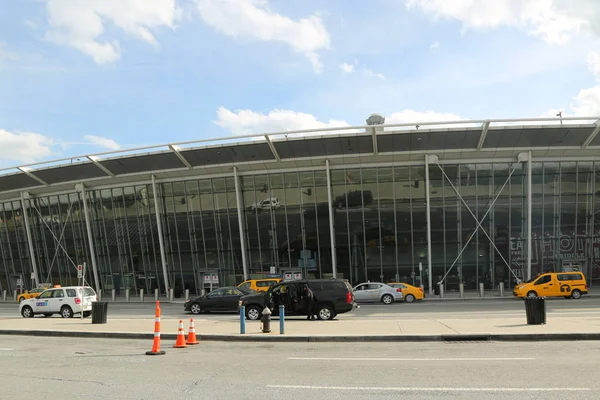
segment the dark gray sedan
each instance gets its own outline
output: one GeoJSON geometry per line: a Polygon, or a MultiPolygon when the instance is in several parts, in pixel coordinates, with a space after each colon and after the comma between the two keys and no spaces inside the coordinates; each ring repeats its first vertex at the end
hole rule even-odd
{"type": "Polygon", "coordinates": [[[250,289],[242,287],[222,287],[202,296],[186,301],[184,309],[186,311],[196,315],[205,312],[237,312],[239,308],[238,304],[241,297],[245,295],[256,293],[256,292],[250,289]]]}

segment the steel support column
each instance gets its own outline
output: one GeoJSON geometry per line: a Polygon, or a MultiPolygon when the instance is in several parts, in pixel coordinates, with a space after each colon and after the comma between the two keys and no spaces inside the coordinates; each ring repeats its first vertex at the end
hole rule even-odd
{"type": "Polygon", "coordinates": [[[327,193],[328,197],[329,224],[331,247],[332,275],[334,279],[337,278],[337,268],[336,245],[335,236],[334,219],[332,199],[332,184],[331,179],[330,164],[328,158],[326,161],[327,193]]]}
{"type": "Polygon", "coordinates": [[[430,187],[429,170],[429,166],[430,162],[437,163],[438,160],[437,156],[425,155],[425,177],[426,199],[426,213],[427,235],[427,240],[428,284],[429,295],[433,295],[433,290],[432,281],[433,277],[432,266],[432,257],[431,234],[431,226],[430,203],[430,187]]]}
{"type": "Polygon", "coordinates": [[[237,171],[237,167],[233,166],[234,178],[234,182],[235,188],[237,209],[238,221],[240,240],[244,280],[248,280],[249,278],[246,249],[246,242],[244,226],[243,209],[242,199],[240,187],[239,182],[239,177],[237,171]]]}
{"type": "Polygon", "coordinates": [[[532,250],[532,184],[532,154],[530,150],[527,155],[527,276],[527,280],[531,279],[532,250]]]}
{"type": "MultiPolygon", "coordinates": [[[[23,192],[20,193],[20,198],[22,210],[26,232],[28,244],[34,277],[34,280],[36,287],[39,285],[39,279],[36,260],[31,232],[29,222],[28,213],[27,215],[28,209],[25,205],[25,197],[23,192]]],[[[29,195],[27,192],[27,199],[29,199],[29,195]]]]}
{"type": "MultiPolygon", "coordinates": [[[[91,223],[89,215],[87,196],[87,192],[83,184],[77,184],[76,187],[81,193],[83,201],[84,214],[89,248],[90,254],[95,287],[96,293],[100,293],[100,285],[97,266],[94,243],[91,227],[91,223]]],[[[85,281],[85,275],[84,278],[85,281]]]]}
{"type": "Polygon", "coordinates": [[[168,296],[169,294],[169,284],[165,251],[161,216],[160,215],[160,209],[159,205],[157,191],[158,193],[155,177],[156,176],[152,175],[152,183],[155,211],[158,233],[160,253],[161,257],[161,261],[163,272],[164,285],[165,289],[165,295],[168,296]]]}

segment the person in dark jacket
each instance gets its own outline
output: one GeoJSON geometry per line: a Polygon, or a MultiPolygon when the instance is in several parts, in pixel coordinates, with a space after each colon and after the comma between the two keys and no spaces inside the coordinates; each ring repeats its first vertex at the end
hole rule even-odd
{"type": "Polygon", "coordinates": [[[307,309],[307,320],[316,320],[316,318],[313,313],[314,304],[315,302],[314,298],[314,294],[313,292],[308,285],[304,285],[304,298],[306,299],[307,309]]]}

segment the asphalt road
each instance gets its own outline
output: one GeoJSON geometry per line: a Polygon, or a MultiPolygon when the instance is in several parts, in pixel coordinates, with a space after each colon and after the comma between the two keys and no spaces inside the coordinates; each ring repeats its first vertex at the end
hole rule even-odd
{"type": "MultiPolygon", "coordinates": [[[[508,300],[476,300],[454,301],[437,301],[419,302],[411,304],[399,303],[389,305],[375,304],[361,304],[360,308],[350,313],[338,315],[338,319],[355,318],[396,319],[442,318],[462,318],[515,317],[523,316],[525,313],[523,301],[516,299],[508,300]]],[[[546,302],[548,315],[581,316],[600,316],[600,298],[585,297],[579,300],[563,299],[551,299],[546,302]]],[[[151,302],[143,303],[108,303],[108,317],[129,318],[153,318],[155,305],[151,302]]],[[[161,309],[163,318],[184,318],[190,315],[183,312],[183,304],[177,304],[162,302],[161,309]]],[[[16,303],[0,303],[0,318],[20,318],[19,307],[16,303]]],[[[220,319],[228,319],[237,318],[237,313],[204,313],[201,318],[220,319]]]]}
{"type": "Polygon", "coordinates": [[[85,398],[90,399],[230,399],[234,398],[253,399],[373,399],[389,398],[419,400],[448,399],[486,399],[579,400],[600,398],[600,382],[597,378],[597,367],[600,356],[600,342],[480,343],[401,343],[351,344],[285,343],[271,344],[206,342],[184,349],[163,348],[167,354],[162,356],[144,356],[152,342],[111,339],[92,339],[24,337],[0,337],[0,385],[3,398],[38,398],[42,392],[45,399],[85,398]]]}

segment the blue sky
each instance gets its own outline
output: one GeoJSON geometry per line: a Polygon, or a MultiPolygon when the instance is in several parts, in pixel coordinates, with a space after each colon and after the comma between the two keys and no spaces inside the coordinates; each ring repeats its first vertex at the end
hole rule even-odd
{"type": "Polygon", "coordinates": [[[302,0],[0,0],[0,167],[131,147],[251,133],[343,125],[363,125],[367,116],[375,111],[386,116],[388,122],[419,122],[430,120],[537,117],[551,115],[600,116],[600,2],[593,0],[453,0],[302,0]]]}

